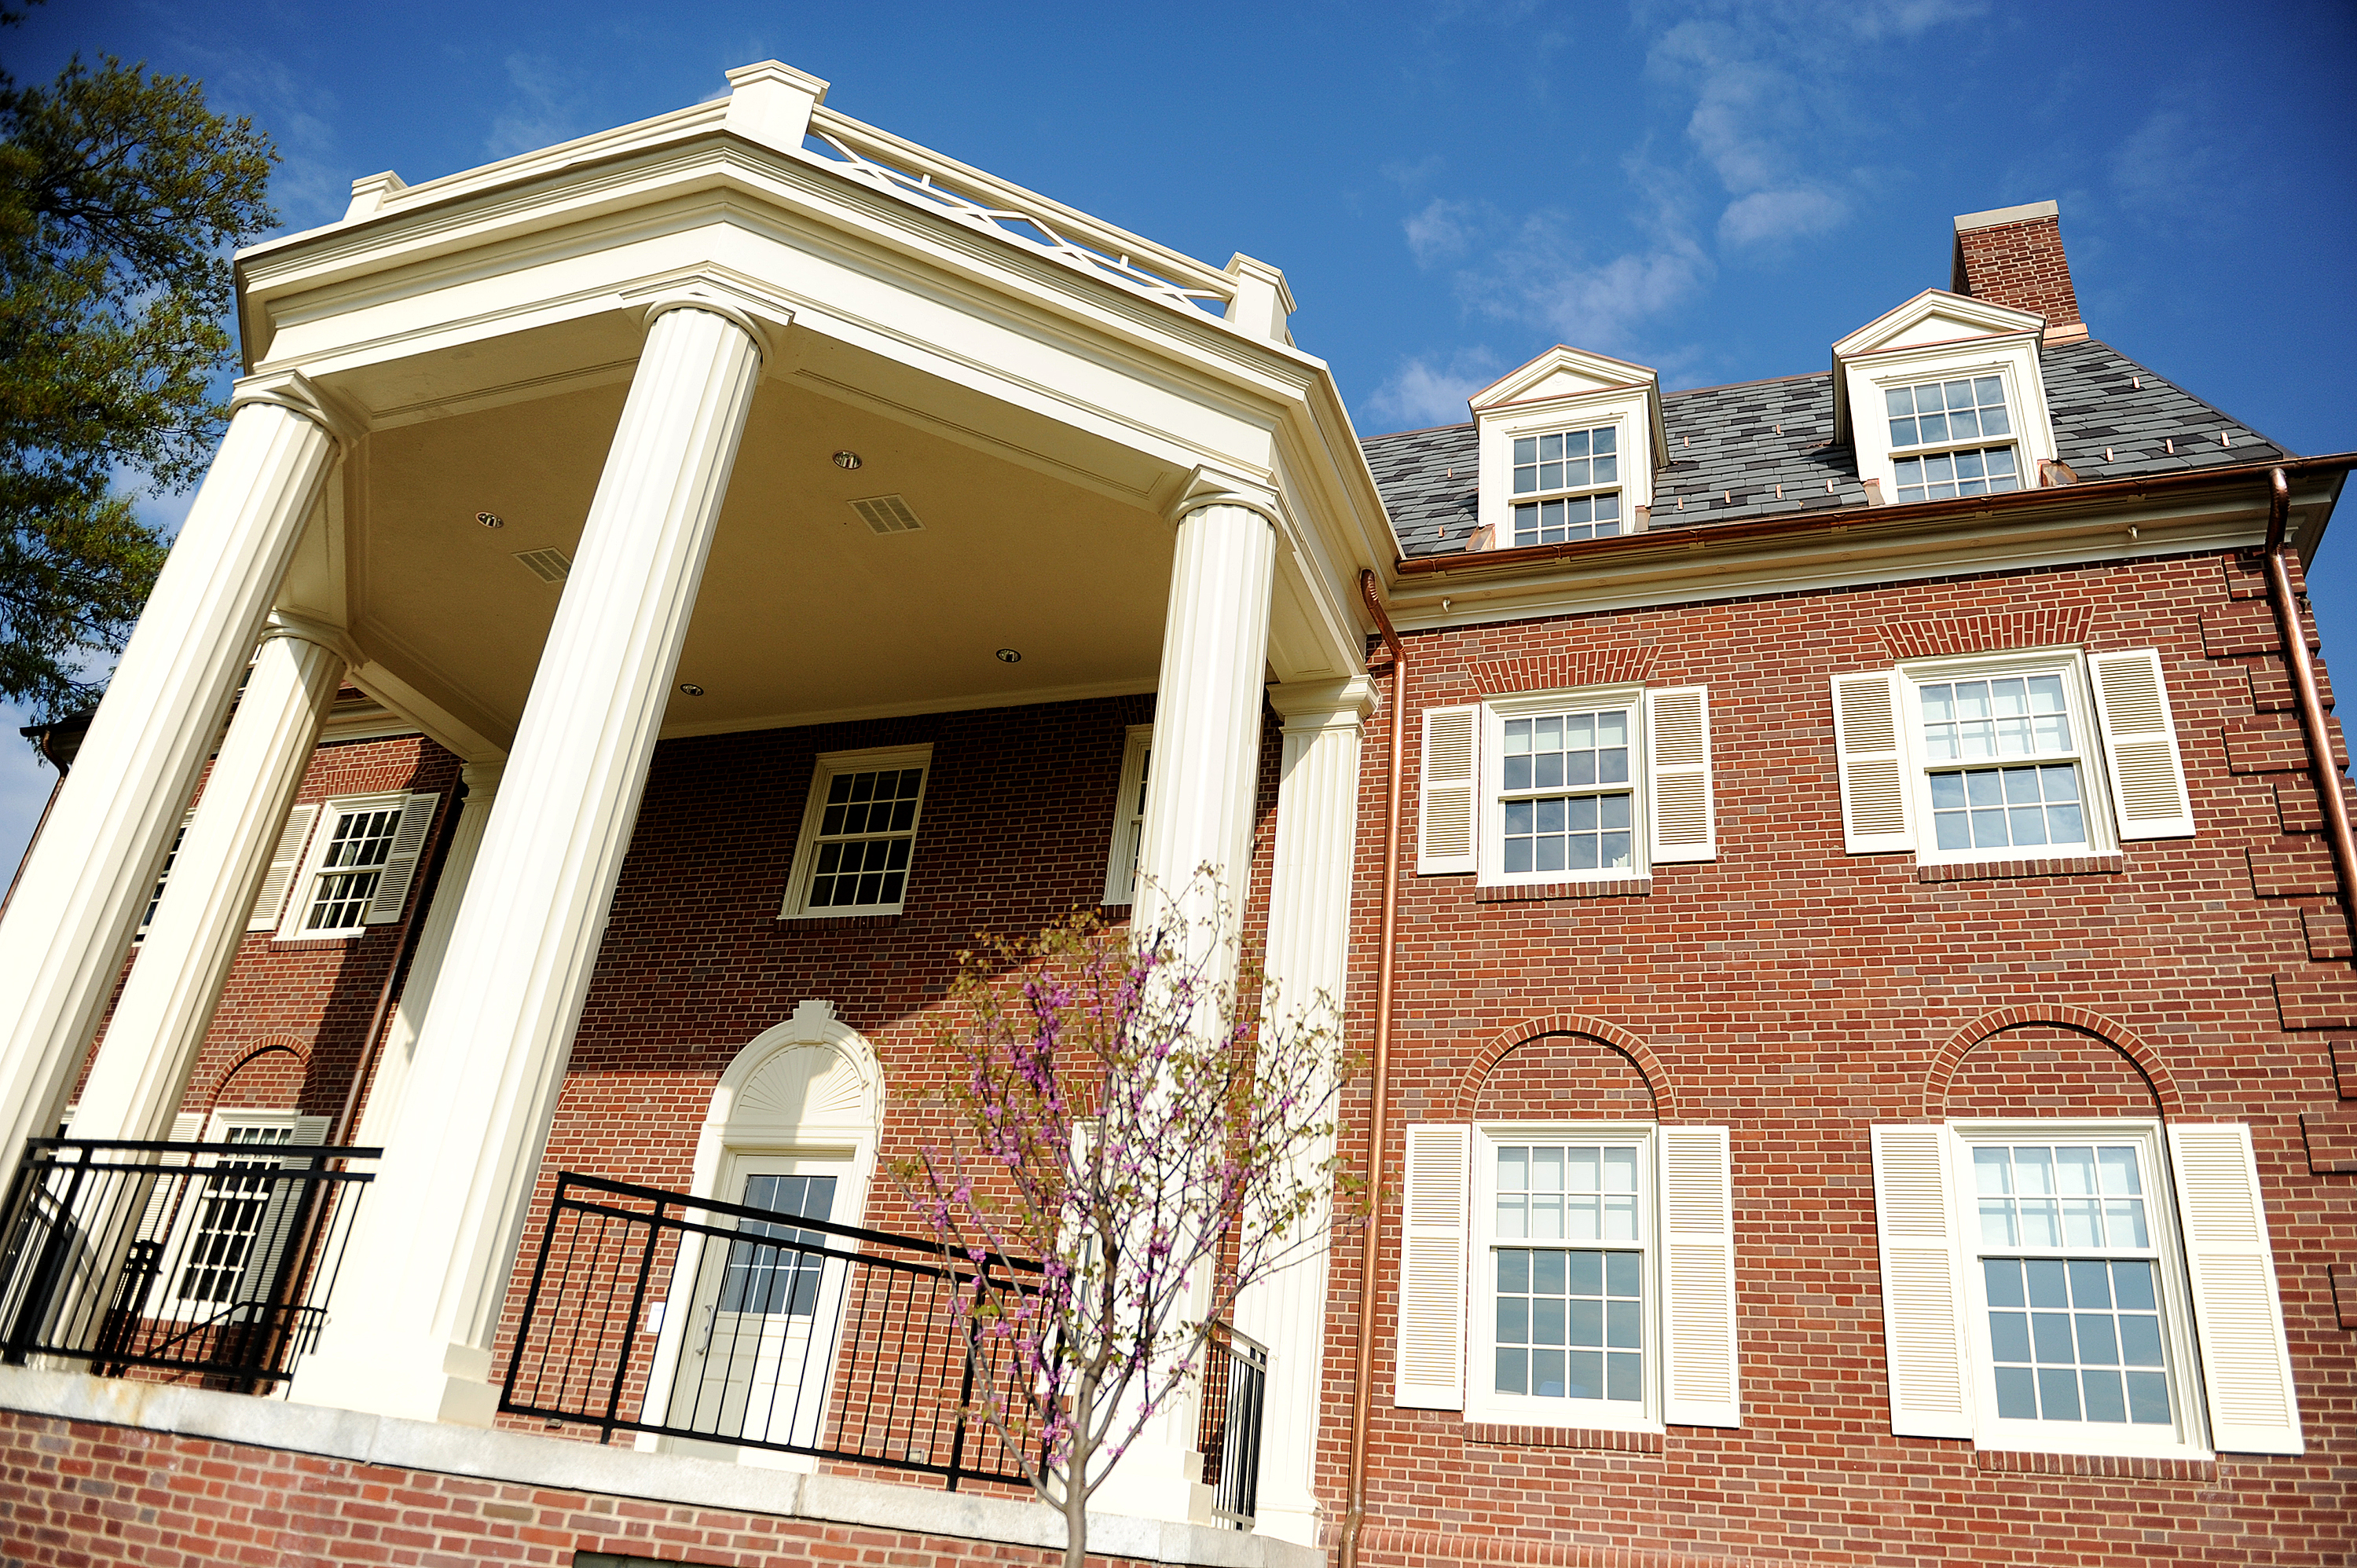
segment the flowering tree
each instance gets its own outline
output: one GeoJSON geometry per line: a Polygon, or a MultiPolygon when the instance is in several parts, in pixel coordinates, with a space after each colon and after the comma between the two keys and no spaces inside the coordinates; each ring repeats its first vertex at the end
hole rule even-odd
{"type": "Polygon", "coordinates": [[[1348,1214],[1354,1196],[1332,1151],[1337,1098],[1347,1070],[1337,1030],[1302,1015],[1277,1018],[1275,999],[1240,977],[1228,922],[1214,917],[1189,929],[1178,915],[1145,935],[1077,915],[1027,940],[989,940],[963,955],[953,993],[965,1023],[942,1041],[955,1067],[939,1096],[945,1133],[895,1166],[897,1178],[948,1249],[977,1266],[956,1303],[957,1324],[976,1375],[968,1414],[996,1433],[1039,1497],[1067,1520],[1066,1563],[1084,1563],[1087,1501],[1152,1418],[1188,1383],[1242,1290],[1326,1243],[1329,1212],[1348,1214]]]}

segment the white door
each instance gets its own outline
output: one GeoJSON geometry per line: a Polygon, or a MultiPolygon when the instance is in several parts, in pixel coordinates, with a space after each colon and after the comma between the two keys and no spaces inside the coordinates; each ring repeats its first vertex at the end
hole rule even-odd
{"type": "MultiPolygon", "coordinates": [[[[739,1219],[728,1226],[743,1240],[706,1242],[699,1267],[695,1307],[672,1400],[671,1423],[726,1441],[814,1445],[821,1435],[848,1261],[796,1249],[823,1244],[823,1235],[784,1222],[739,1219]]],[[[731,1201],[783,1215],[831,1221],[848,1195],[842,1162],[793,1156],[734,1155],[724,1188],[731,1201]]]]}

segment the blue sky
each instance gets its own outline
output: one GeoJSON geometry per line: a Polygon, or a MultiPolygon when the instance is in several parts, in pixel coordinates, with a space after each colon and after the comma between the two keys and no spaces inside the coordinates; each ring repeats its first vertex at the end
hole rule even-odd
{"type": "MultiPolygon", "coordinates": [[[[1947,285],[1953,215],[2049,198],[2059,201],[2080,300],[2093,332],[2298,452],[2357,449],[2357,316],[2347,282],[2357,235],[2355,13],[2344,4],[1986,4],[1959,0],[1540,5],[1074,6],[408,4],[396,9],[264,0],[50,4],[0,38],[0,62],[23,81],[48,78],[72,54],[113,53],[203,79],[216,107],[254,117],[285,154],[274,191],[290,229],[334,220],[355,177],[391,167],[413,182],[713,96],[727,67],[774,56],[833,81],[832,106],[1211,262],[1241,250],[1284,267],[1298,301],[1297,339],[1329,361],[1362,434],[1464,420],[1464,393],[1559,340],[1655,365],[1674,388],[1823,369],[1832,341],[1924,286],[1947,285]]],[[[2357,519],[2344,519],[2311,575],[2330,660],[2357,659],[2348,589],[2357,583],[2357,519]]],[[[15,864],[51,779],[14,746],[0,747],[0,864],[15,864]]],[[[186,497],[156,502],[155,516],[176,521],[186,497]]]]}

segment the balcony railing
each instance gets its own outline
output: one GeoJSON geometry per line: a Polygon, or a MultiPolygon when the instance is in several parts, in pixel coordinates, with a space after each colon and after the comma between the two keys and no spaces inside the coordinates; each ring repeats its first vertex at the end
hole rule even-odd
{"type": "Polygon", "coordinates": [[[31,1138],[0,1210],[0,1356],[12,1364],[55,1360],[82,1363],[102,1376],[193,1377],[255,1394],[284,1383],[316,1339],[361,1197],[373,1174],[351,1165],[378,1159],[382,1150],[246,1141],[203,1144],[31,1138]]]}
{"type": "Polygon", "coordinates": [[[1254,1520],[1268,1359],[1265,1348],[1223,1325],[1216,1326],[1203,1369],[1198,1443],[1204,1458],[1203,1482],[1213,1490],[1213,1513],[1218,1520],[1238,1529],[1250,1529],[1254,1520]]]}

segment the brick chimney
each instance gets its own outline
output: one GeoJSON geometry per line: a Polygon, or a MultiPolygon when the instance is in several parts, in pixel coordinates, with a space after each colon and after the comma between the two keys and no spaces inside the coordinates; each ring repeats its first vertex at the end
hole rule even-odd
{"type": "Polygon", "coordinates": [[[2046,317],[2045,342],[2055,343],[2084,340],[2090,334],[2082,320],[2060,231],[2058,205],[2050,200],[1955,217],[1952,291],[2046,317]]]}

